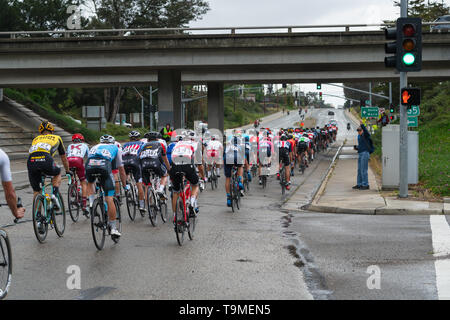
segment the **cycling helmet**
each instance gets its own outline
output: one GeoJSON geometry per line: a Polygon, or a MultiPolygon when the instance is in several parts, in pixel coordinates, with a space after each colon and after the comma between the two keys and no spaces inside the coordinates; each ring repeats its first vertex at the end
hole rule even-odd
{"type": "Polygon", "coordinates": [[[158,139],[158,135],[161,133],[152,131],[151,132],[147,132],[144,137],[148,139],[149,141],[153,141],[158,139]]]}
{"type": "Polygon", "coordinates": [[[73,135],[72,138],[72,142],[77,143],[84,142],[84,136],[81,134],[77,133],[73,135]]]}
{"type": "Polygon", "coordinates": [[[129,133],[129,138],[132,139],[133,139],[133,138],[137,140],[138,139],[139,139],[141,134],[139,133],[141,132],[135,131],[134,130],[129,133]]]}
{"type": "Polygon", "coordinates": [[[52,124],[51,123],[47,121],[42,121],[38,129],[40,133],[44,132],[45,131],[49,131],[53,133],[54,132],[54,128],[52,124]]]}
{"type": "Polygon", "coordinates": [[[157,132],[156,140],[157,139],[163,139],[163,137],[161,133],[159,132],[157,132]]]}
{"type": "Polygon", "coordinates": [[[307,133],[305,133],[304,132],[303,137],[307,137],[308,138],[309,137],[307,133]]]}
{"type": "Polygon", "coordinates": [[[289,134],[288,137],[289,140],[293,139],[293,135],[291,134],[289,134]]]}
{"type": "Polygon", "coordinates": [[[107,134],[100,137],[100,143],[112,144],[115,143],[115,138],[112,136],[107,134]]]}
{"type": "Polygon", "coordinates": [[[284,141],[288,140],[288,136],[284,134],[282,134],[280,138],[283,142],[284,141]]]}

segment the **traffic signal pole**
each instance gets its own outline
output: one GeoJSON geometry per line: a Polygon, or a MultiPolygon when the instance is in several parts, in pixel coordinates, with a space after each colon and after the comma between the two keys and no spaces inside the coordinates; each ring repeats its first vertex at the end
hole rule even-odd
{"type": "MultiPolygon", "coordinates": [[[[399,172],[399,198],[408,198],[408,129],[407,110],[407,106],[402,103],[402,99],[400,96],[400,107],[399,105],[400,113],[400,140],[399,161],[400,165],[399,172]]],[[[400,90],[407,87],[407,72],[400,72],[400,90]]],[[[407,16],[408,0],[401,0],[401,12],[400,16],[406,18],[407,16]]]]}

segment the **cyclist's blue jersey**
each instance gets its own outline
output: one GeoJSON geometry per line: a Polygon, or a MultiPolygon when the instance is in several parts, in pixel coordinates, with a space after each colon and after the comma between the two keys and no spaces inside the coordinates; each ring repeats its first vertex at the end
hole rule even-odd
{"type": "Polygon", "coordinates": [[[89,156],[88,154],[88,159],[95,158],[100,159],[98,158],[103,159],[113,162],[116,158],[119,152],[119,151],[118,147],[114,144],[98,144],[90,149],[89,156]]]}
{"type": "Polygon", "coordinates": [[[166,153],[168,160],[171,166],[172,164],[172,151],[176,144],[176,142],[173,142],[169,144],[167,148],[166,153]]]}

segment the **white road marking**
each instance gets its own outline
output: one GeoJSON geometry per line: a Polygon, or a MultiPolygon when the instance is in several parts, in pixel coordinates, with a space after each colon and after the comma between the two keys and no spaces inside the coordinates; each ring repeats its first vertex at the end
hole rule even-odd
{"type": "MultiPolygon", "coordinates": [[[[437,258],[450,255],[450,227],[445,216],[437,215],[430,215],[430,224],[432,232],[433,256],[437,258]]],[[[450,300],[450,257],[445,259],[439,259],[435,261],[436,283],[439,300],[450,300]]]]}
{"type": "Polygon", "coordinates": [[[18,171],[12,172],[13,176],[15,174],[28,172],[28,170],[21,170],[23,171],[18,171]]]}

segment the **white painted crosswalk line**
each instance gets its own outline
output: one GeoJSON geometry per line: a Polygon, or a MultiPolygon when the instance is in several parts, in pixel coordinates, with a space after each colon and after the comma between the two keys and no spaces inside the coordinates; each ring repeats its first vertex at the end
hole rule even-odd
{"type": "MultiPolygon", "coordinates": [[[[430,224],[432,232],[433,254],[437,258],[446,256],[450,256],[450,227],[445,216],[431,215],[430,218],[430,224]]],[[[435,261],[436,283],[438,294],[438,298],[441,300],[450,300],[450,258],[442,258],[435,261]]]]}

